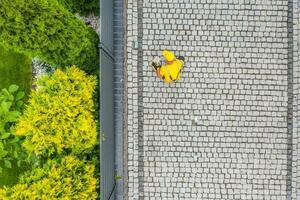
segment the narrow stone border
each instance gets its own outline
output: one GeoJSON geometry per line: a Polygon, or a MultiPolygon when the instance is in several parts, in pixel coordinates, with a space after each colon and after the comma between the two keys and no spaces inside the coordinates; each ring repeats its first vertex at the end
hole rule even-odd
{"type": "Polygon", "coordinates": [[[137,29],[138,31],[137,36],[138,50],[137,71],[138,79],[137,77],[138,97],[138,150],[138,179],[139,184],[138,188],[139,192],[139,196],[138,194],[139,199],[143,199],[144,195],[144,134],[143,125],[144,127],[143,120],[143,87],[143,48],[142,50],[143,40],[143,0],[138,0],[137,7],[138,11],[137,15],[137,29]]]}
{"type": "Polygon", "coordinates": [[[127,154],[125,159],[127,159],[127,172],[126,176],[127,180],[127,195],[126,199],[134,200],[138,200],[139,196],[139,172],[138,168],[139,146],[139,139],[138,126],[139,122],[138,117],[138,77],[138,21],[137,17],[138,1],[136,0],[127,0],[127,10],[131,10],[135,12],[128,12],[126,22],[127,33],[126,38],[126,63],[125,65],[127,74],[127,78],[126,82],[127,86],[125,89],[127,93],[127,108],[125,112],[127,112],[127,128],[126,132],[127,144],[127,154]]]}
{"type": "Polygon", "coordinates": [[[293,133],[292,146],[293,150],[292,159],[292,170],[291,185],[292,189],[291,200],[298,200],[300,197],[300,158],[299,160],[300,152],[300,139],[299,134],[300,134],[299,130],[300,126],[299,120],[300,120],[299,116],[300,112],[300,47],[300,8],[300,0],[293,0],[293,48],[291,53],[293,54],[293,68],[294,72],[293,75],[293,93],[294,91],[293,98],[293,133]]]}
{"type": "Polygon", "coordinates": [[[114,14],[113,26],[114,32],[113,36],[114,40],[114,47],[113,51],[115,59],[113,72],[114,74],[114,115],[115,123],[114,121],[115,139],[115,172],[118,179],[116,180],[115,199],[123,199],[124,193],[124,158],[123,154],[124,150],[124,144],[123,127],[126,122],[124,120],[124,99],[127,98],[123,96],[124,88],[124,71],[127,71],[124,68],[124,15],[124,4],[123,0],[114,0],[113,4],[114,14]]]}
{"type": "Polygon", "coordinates": [[[286,181],[287,187],[286,185],[287,193],[287,200],[291,200],[292,196],[292,176],[293,148],[293,97],[294,99],[293,92],[293,73],[294,69],[293,62],[293,0],[289,0],[288,3],[288,19],[287,23],[288,43],[288,64],[287,68],[288,72],[288,81],[287,79],[288,85],[287,92],[288,96],[287,109],[287,183],[286,181]]]}
{"type": "Polygon", "coordinates": [[[127,18],[127,12],[128,0],[124,0],[123,4],[123,8],[124,12],[123,11],[124,23],[123,29],[124,33],[124,43],[123,50],[124,54],[123,67],[123,81],[124,79],[123,86],[124,86],[123,93],[123,122],[123,159],[124,163],[123,174],[123,199],[121,198],[122,199],[115,198],[118,200],[128,200],[128,82],[127,61],[127,32],[128,32],[127,25],[128,27],[127,18]]]}

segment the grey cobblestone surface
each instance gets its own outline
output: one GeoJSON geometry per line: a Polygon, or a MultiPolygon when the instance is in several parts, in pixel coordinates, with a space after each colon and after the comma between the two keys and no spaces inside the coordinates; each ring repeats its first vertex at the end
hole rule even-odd
{"type": "MultiPolygon", "coordinates": [[[[128,199],[205,199],[282,200],[289,199],[287,186],[289,170],[288,165],[288,141],[289,137],[288,122],[288,58],[288,0],[228,0],[224,1],[216,0],[127,0],[127,57],[128,129],[128,199]],[[181,81],[171,85],[164,85],[147,66],[152,58],[160,53],[164,49],[169,49],[187,58],[181,81]]],[[[294,123],[291,141],[293,150],[292,197],[296,200],[299,194],[299,165],[299,125],[294,123]]],[[[294,122],[298,122],[299,114],[299,73],[294,75],[293,80],[298,91],[293,92],[295,96],[292,109],[294,122]]],[[[293,64],[294,72],[299,72],[299,51],[298,46],[294,45],[293,64]]],[[[299,43],[299,17],[294,22],[294,41],[299,43]]],[[[297,10],[297,1],[293,0],[294,10],[297,10]]]]}

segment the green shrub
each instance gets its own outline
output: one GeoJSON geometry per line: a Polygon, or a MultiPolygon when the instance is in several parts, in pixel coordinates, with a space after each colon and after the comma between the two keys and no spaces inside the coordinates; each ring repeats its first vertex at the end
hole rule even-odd
{"type": "Polygon", "coordinates": [[[70,67],[64,72],[59,69],[55,71],[53,75],[45,76],[38,80],[37,85],[37,90],[32,92],[27,106],[16,127],[16,136],[25,136],[22,146],[27,150],[29,154],[34,154],[38,156],[42,155],[47,157],[54,154],[62,154],[64,153],[79,154],[91,151],[97,142],[96,122],[93,115],[94,110],[93,93],[96,85],[96,81],[95,77],[87,76],[83,71],[79,70],[75,67],[70,67]]]}
{"type": "Polygon", "coordinates": [[[99,5],[100,1],[98,0],[58,0],[63,6],[71,12],[74,13],[78,13],[81,15],[86,16],[90,14],[99,15],[100,6],[99,5]]]}
{"type": "Polygon", "coordinates": [[[0,175],[2,172],[3,167],[12,168],[12,162],[16,162],[20,168],[22,159],[26,159],[26,154],[21,149],[21,143],[20,138],[14,135],[14,127],[13,127],[20,116],[23,108],[23,103],[22,99],[24,98],[25,92],[18,92],[18,86],[12,84],[8,89],[4,88],[0,93],[0,175]]]}
{"type": "Polygon", "coordinates": [[[93,176],[94,172],[94,166],[73,156],[67,156],[59,160],[48,160],[46,164],[41,168],[36,168],[30,172],[26,172],[20,179],[19,184],[9,188],[0,189],[0,199],[7,200],[36,199],[63,199],[67,200],[76,199],[80,200],[85,199],[90,199],[92,200],[97,198],[97,193],[96,189],[97,181],[93,176]]]}
{"type": "Polygon", "coordinates": [[[53,66],[58,67],[76,65],[90,73],[95,72],[98,68],[99,59],[98,54],[98,37],[95,31],[91,28],[87,26],[79,19],[67,10],[55,0],[33,0],[29,1],[19,0],[1,0],[0,13],[0,43],[5,47],[11,47],[18,51],[27,53],[33,57],[37,56],[46,61],[53,66]]]}

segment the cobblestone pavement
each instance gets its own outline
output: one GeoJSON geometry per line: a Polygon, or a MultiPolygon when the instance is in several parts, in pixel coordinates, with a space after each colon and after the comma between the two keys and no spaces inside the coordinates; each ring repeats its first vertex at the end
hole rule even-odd
{"type": "Polygon", "coordinates": [[[128,150],[127,160],[128,180],[128,199],[207,199],[278,200],[299,199],[299,162],[298,113],[299,97],[299,17],[297,0],[132,0],[127,1],[127,38],[128,150]],[[171,85],[164,85],[147,66],[152,58],[160,53],[164,49],[169,49],[186,58],[186,64],[180,81],[171,85]]]}

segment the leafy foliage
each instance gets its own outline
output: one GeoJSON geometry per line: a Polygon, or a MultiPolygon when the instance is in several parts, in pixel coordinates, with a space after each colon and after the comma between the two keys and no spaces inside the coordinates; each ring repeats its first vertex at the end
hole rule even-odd
{"type": "Polygon", "coordinates": [[[94,166],[73,156],[67,156],[59,160],[48,160],[46,164],[41,168],[37,168],[31,171],[24,174],[20,179],[19,184],[9,188],[0,189],[0,199],[8,200],[23,199],[92,199],[97,199],[97,194],[96,190],[97,180],[93,177],[94,171],[94,166]]]}
{"type": "Polygon", "coordinates": [[[1,0],[0,13],[0,44],[6,48],[11,47],[17,51],[26,53],[33,57],[37,56],[46,61],[53,66],[58,67],[76,65],[81,68],[90,73],[95,72],[98,68],[99,61],[98,58],[98,36],[94,30],[86,25],[74,15],[65,9],[55,0],[33,0],[29,1],[19,0],[1,0]]]}
{"type": "Polygon", "coordinates": [[[73,66],[69,68],[64,72],[59,69],[55,71],[53,75],[42,77],[37,83],[37,90],[32,92],[29,100],[29,104],[16,127],[16,136],[25,136],[23,146],[30,154],[34,154],[40,156],[48,157],[55,154],[62,154],[68,152],[72,154],[79,154],[91,151],[97,142],[97,138],[96,123],[93,115],[94,109],[93,94],[96,84],[96,77],[88,76],[82,71],[73,66]]]}
{"type": "MultiPolygon", "coordinates": [[[[18,183],[13,186],[0,188],[0,199],[6,200],[25,199],[97,199],[98,195],[99,183],[95,177],[98,177],[98,172],[95,168],[99,163],[97,159],[93,153],[96,149],[97,139],[96,122],[92,114],[94,110],[93,93],[96,86],[96,81],[95,77],[86,75],[85,73],[74,66],[62,71],[58,69],[51,75],[45,76],[39,79],[37,83],[37,90],[32,92],[24,112],[18,120],[15,131],[12,136],[21,138],[22,146],[28,155],[32,167],[32,171],[26,171],[20,178],[18,183]]],[[[11,86],[7,92],[16,93],[16,100],[19,95],[16,86],[11,86]]]]}
{"type": "Polygon", "coordinates": [[[14,127],[13,127],[20,116],[23,108],[23,100],[25,93],[17,90],[20,88],[16,85],[11,85],[8,89],[4,88],[0,93],[0,174],[3,166],[7,168],[12,168],[12,162],[16,162],[20,168],[21,161],[25,161],[26,157],[26,153],[21,149],[21,143],[20,138],[14,135],[14,127]]]}
{"type": "Polygon", "coordinates": [[[99,5],[100,1],[98,0],[58,0],[63,6],[71,12],[74,13],[78,13],[85,16],[90,14],[99,15],[100,6],[99,5]]]}

